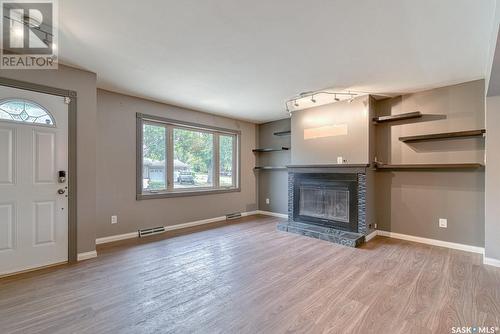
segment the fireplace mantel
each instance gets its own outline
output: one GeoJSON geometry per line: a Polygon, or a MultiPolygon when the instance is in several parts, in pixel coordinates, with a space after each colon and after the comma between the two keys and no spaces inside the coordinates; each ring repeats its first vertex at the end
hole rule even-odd
{"type": "Polygon", "coordinates": [[[287,168],[365,168],[370,166],[370,164],[314,164],[310,165],[287,165],[287,168]]]}
{"type": "Polygon", "coordinates": [[[297,173],[365,173],[367,168],[371,166],[368,164],[318,164],[314,165],[287,165],[288,172],[297,173]]]}

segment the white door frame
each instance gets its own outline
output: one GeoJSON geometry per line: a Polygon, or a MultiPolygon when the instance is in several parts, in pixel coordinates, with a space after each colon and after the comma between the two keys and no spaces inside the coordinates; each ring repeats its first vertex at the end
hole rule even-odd
{"type": "Polygon", "coordinates": [[[76,134],[77,128],[77,95],[76,91],[67,90],[48,86],[21,81],[3,77],[0,77],[0,86],[2,86],[14,88],[63,97],[68,100],[68,189],[68,262],[71,263],[77,262],[77,138],[76,134]]]}

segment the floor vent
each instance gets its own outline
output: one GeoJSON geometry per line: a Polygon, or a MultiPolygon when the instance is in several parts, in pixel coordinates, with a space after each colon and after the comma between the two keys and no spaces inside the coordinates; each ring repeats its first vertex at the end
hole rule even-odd
{"type": "Polygon", "coordinates": [[[145,237],[150,235],[159,234],[165,232],[165,228],[163,227],[153,227],[155,228],[150,228],[138,230],[139,236],[140,237],[145,237]]]}
{"type": "Polygon", "coordinates": [[[235,213],[233,213],[226,215],[226,220],[229,220],[241,218],[241,213],[239,212],[235,213]]]}

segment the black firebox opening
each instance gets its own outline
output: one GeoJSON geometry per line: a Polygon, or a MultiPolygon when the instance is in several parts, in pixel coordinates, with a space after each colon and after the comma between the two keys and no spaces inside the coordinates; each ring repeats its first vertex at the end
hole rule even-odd
{"type": "Polygon", "coordinates": [[[338,229],[353,232],[358,232],[358,187],[356,174],[332,173],[300,173],[295,176],[293,189],[294,193],[293,214],[294,221],[299,222],[305,222],[338,229]]]}

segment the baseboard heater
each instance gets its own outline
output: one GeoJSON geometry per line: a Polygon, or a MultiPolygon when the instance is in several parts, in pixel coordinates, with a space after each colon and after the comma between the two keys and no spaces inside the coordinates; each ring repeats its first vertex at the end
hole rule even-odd
{"type": "Polygon", "coordinates": [[[226,220],[229,220],[241,218],[242,216],[240,212],[236,212],[238,213],[233,213],[226,215],[226,220]]]}
{"type": "Polygon", "coordinates": [[[165,227],[153,227],[155,228],[150,228],[142,229],[138,230],[139,237],[144,237],[152,235],[159,234],[165,232],[165,227]]]}

